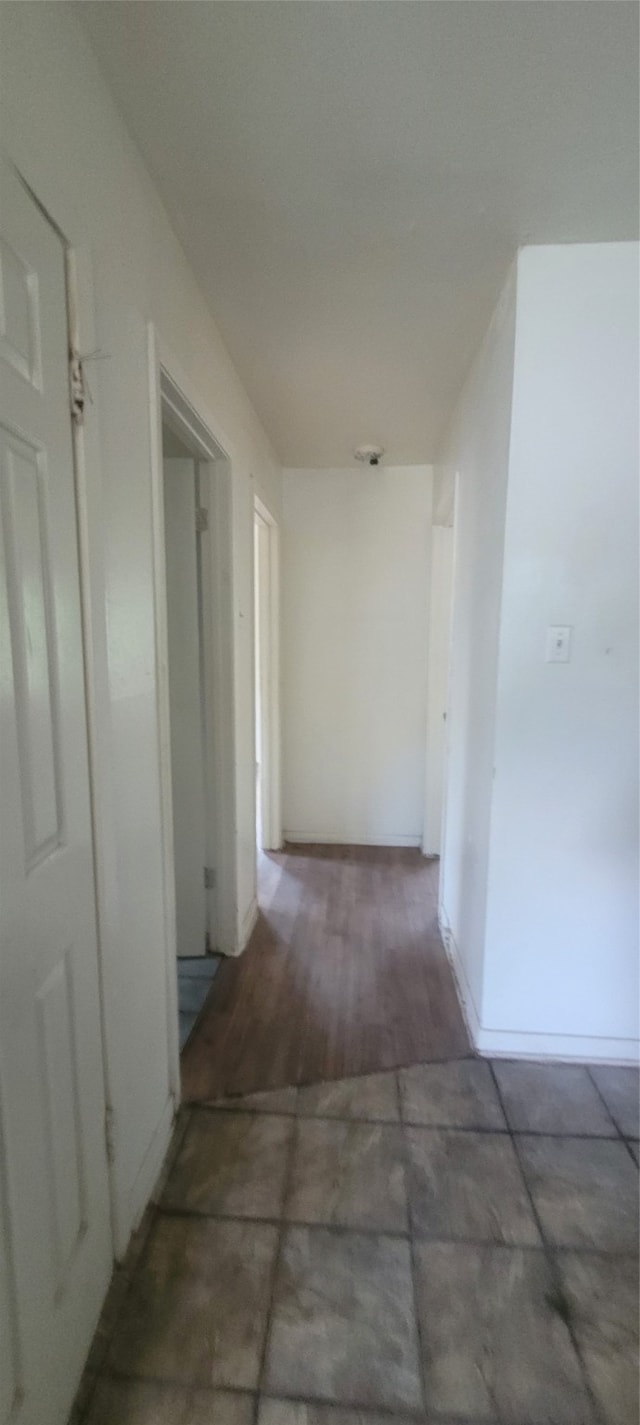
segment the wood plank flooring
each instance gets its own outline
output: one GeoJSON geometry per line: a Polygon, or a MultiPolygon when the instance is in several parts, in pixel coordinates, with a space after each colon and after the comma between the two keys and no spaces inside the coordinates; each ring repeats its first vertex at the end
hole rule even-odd
{"type": "Polygon", "coordinates": [[[340,1078],[431,1060],[458,1057],[471,1052],[447,959],[438,933],[436,912],[437,862],[427,862],[417,850],[386,848],[307,845],[260,857],[259,920],[246,950],[240,958],[226,960],[218,972],[202,1016],[182,1056],[183,1099],[208,1102],[221,1096],[340,1078]]]}

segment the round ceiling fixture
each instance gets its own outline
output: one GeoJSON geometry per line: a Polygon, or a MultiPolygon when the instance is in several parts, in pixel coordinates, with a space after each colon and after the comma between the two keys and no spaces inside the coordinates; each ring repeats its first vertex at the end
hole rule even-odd
{"type": "Polygon", "coordinates": [[[355,457],[359,462],[367,464],[371,466],[378,466],[384,453],[383,446],[365,444],[357,448],[354,452],[355,457]]]}

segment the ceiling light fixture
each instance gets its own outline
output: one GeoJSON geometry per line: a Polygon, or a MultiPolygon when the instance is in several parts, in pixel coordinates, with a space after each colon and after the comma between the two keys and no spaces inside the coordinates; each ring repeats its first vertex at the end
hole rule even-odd
{"type": "Polygon", "coordinates": [[[370,466],[378,466],[384,453],[384,449],[380,446],[367,444],[358,447],[354,452],[355,457],[359,462],[367,464],[370,466]]]}

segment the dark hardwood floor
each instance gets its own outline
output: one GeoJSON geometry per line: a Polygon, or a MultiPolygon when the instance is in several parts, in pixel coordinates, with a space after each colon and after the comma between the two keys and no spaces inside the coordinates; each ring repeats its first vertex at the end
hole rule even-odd
{"type": "Polygon", "coordinates": [[[427,862],[417,850],[344,846],[289,846],[285,852],[260,857],[260,916],[244,955],[225,961],[218,972],[204,1010],[182,1056],[183,1097],[187,1101],[207,1101],[221,1096],[338,1078],[430,1060],[463,1056],[471,1052],[436,919],[437,862],[427,862]]]}

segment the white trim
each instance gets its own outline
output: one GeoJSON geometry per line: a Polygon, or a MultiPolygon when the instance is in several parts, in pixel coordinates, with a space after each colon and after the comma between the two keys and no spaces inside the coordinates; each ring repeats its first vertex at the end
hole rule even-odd
{"type": "Polygon", "coordinates": [[[201,537],[201,553],[206,556],[209,605],[205,622],[210,640],[210,657],[205,661],[208,679],[207,707],[211,722],[211,755],[208,761],[210,814],[207,821],[212,847],[212,861],[215,871],[215,914],[216,944],[211,947],[224,954],[236,954],[238,947],[237,916],[238,860],[235,767],[236,728],[237,724],[234,661],[234,635],[232,465],[226,456],[209,465],[208,498],[209,532],[201,537]]]}
{"type": "MultiPolygon", "coordinates": [[[[102,544],[92,536],[99,524],[92,507],[98,492],[98,508],[101,513],[100,457],[97,424],[93,421],[77,425],[69,416],[73,447],[87,740],[96,918],[98,984],[105,1111],[114,1112],[113,1106],[106,1006],[109,995],[109,963],[105,948],[109,942],[109,846],[105,827],[112,824],[108,799],[109,779],[100,768],[100,753],[106,742],[109,699],[105,618],[105,581],[102,544]],[[91,470],[97,477],[92,493],[91,470]]],[[[96,345],[93,315],[93,281],[88,250],[71,247],[63,237],[65,245],[68,333],[70,350],[94,350],[96,345]]],[[[115,1163],[106,1156],[106,1168],[109,1197],[112,1252],[127,1231],[119,1204],[115,1163]]]]}
{"type": "MultiPolygon", "coordinates": [[[[205,840],[203,864],[215,871],[219,864],[218,844],[220,831],[216,815],[217,797],[216,719],[214,713],[216,702],[216,681],[218,621],[214,615],[215,560],[213,545],[216,536],[211,524],[216,518],[215,484],[216,470],[214,463],[196,458],[194,462],[198,507],[207,511],[208,528],[197,537],[196,556],[198,575],[199,659],[200,666],[203,769],[205,792],[205,840]]],[[[215,883],[220,877],[214,874],[214,885],[205,885],[207,949],[212,950],[219,945],[221,937],[218,901],[218,887],[215,883]]]]}
{"type": "Polygon", "coordinates": [[[237,953],[237,934],[235,924],[236,882],[235,809],[235,724],[233,658],[233,614],[231,568],[231,470],[228,455],[202,412],[198,396],[182,384],[184,377],[162,342],[153,321],[148,323],[148,350],[155,641],[156,645],[156,676],[163,877],[163,913],[167,998],[167,1024],[170,1088],[175,1104],[180,1100],[180,1076],[176,962],[177,957],[171,768],[162,437],[163,414],[192,449],[199,460],[209,465],[209,507],[213,515],[209,525],[212,617],[211,622],[215,739],[212,762],[216,791],[215,806],[217,949],[224,953],[237,953]]]}
{"type": "MultiPolygon", "coordinates": [[[[127,1199],[128,1219],[132,1225],[132,1232],[137,1227],[152,1196],[161,1172],[171,1140],[175,1121],[175,1108],[173,1101],[169,1098],[158,1122],[138,1173],[127,1199]]],[[[129,1242],[124,1241],[117,1249],[117,1259],[122,1260],[129,1242]]]]}
{"type": "MultiPolygon", "coordinates": [[[[254,495],[254,521],[258,521],[266,530],[268,538],[268,566],[266,580],[266,609],[263,622],[261,645],[267,644],[262,706],[262,722],[263,772],[261,790],[263,801],[262,826],[262,849],[276,851],[282,848],[281,777],[280,651],[280,540],[277,522],[259,497],[254,495]]],[[[258,571],[253,567],[254,589],[258,571]]],[[[254,716],[256,702],[254,685],[254,716]]],[[[254,657],[254,679],[256,674],[254,657]]]]}
{"type": "Polygon", "coordinates": [[[454,473],[452,521],[453,537],[451,580],[448,667],[442,801],[442,812],[440,842],[440,860],[439,891],[441,897],[446,881],[447,835],[449,790],[452,760],[451,735],[453,716],[452,691],[453,664],[455,640],[457,581],[460,560],[459,471],[454,473]]]}
{"type": "Polygon", "coordinates": [[[560,1034],[495,1030],[482,1027],[474,999],[458,949],[442,905],[439,909],[439,928],[454,978],[456,990],[472,1046],[481,1057],[500,1057],[573,1062],[600,1062],[618,1065],[637,1065],[640,1060],[640,1044],[637,1040],[560,1034]]]}
{"type": "Polygon", "coordinates": [[[305,844],[359,846],[367,846],[421,848],[422,834],[408,835],[400,835],[392,834],[376,836],[335,834],[331,833],[285,830],[283,835],[285,845],[305,844]]]}
{"type": "Polygon", "coordinates": [[[440,903],[438,910],[438,921],[441,937],[452,972],[457,995],[471,1044],[476,1048],[480,1024],[479,1015],[458,947],[443,907],[440,903]]]}
{"type": "Polygon", "coordinates": [[[592,1036],[573,1036],[569,1035],[480,1029],[476,1039],[476,1048],[481,1056],[533,1059],[550,1059],[558,1061],[602,1062],[617,1065],[637,1065],[640,1061],[640,1041],[632,1039],[604,1038],[592,1036]]]}
{"type": "Polygon", "coordinates": [[[162,477],[162,411],[160,358],[155,326],[148,324],[148,350],[152,538],[153,550],[154,620],[156,663],[156,691],[160,788],[160,824],[163,870],[162,880],[165,965],[167,988],[167,1031],[169,1066],[169,1087],[175,1101],[179,1101],[180,1084],[178,1005],[177,1001],[175,875],[174,869],[169,704],[164,509],[162,477]]]}
{"type": "Polygon", "coordinates": [[[425,755],[425,802],[422,850],[425,857],[441,855],[444,812],[444,790],[447,749],[447,708],[450,668],[452,608],[453,604],[453,555],[454,533],[453,527],[434,523],[431,528],[428,613],[427,688],[425,755]],[[442,701],[437,699],[441,691],[442,701]]]}
{"type": "Polygon", "coordinates": [[[242,919],[239,930],[239,941],[237,949],[235,953],[239,954],[245,949],[257,922],[258,918],[259,910],[257,898],[253,897],[251,902],[245,914],[242,919]]]}

